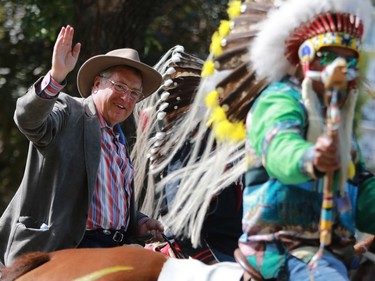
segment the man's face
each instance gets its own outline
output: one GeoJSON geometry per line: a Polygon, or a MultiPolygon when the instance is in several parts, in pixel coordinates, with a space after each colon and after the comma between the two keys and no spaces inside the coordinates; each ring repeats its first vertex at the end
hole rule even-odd
{"type": "MultiPolygon", "coordinates": [[[[340,57],[346,59],[347,67],[356,69],[357,67],[358,57],[357,53],[353,50],[347,48],[341,47],[335,47],[324,47],[319,50],[316,55],[313,61],[311,62],[310,67],[311,70],[321,71],[327,66],[333,62],[336,58],[340,57]]],[[[317,81],[313,81],[313,86],[314,90],[319,96],[324,97],[326,90],[323,83],[317,81]]],[[[345,96],[343,96],[343,103],[345,99],[345,96]]]]}
{"type": "Polygon", "coordinates": [[[114,68],[113,72],[109,75],[102,77],[97,76],[94,81],[93,94],[93,98],[97,109],[102,115],[105,120],[111,127],[127,119],[133,111],[135,105],[138,100],[137,93],[142,91],[142,79],[137,72],[129,68],[120,66],[114,68]]]}

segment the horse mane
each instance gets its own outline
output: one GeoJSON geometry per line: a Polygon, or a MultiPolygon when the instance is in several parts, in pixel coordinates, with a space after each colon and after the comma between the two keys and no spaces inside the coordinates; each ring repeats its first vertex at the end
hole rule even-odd
{"type": "Polygon", "coordinates": [[[11,266],[1,269],[1,273],[0,278],[3,281],[11,281],[15,280],[21,276],[34,269],[44,264],[50,260],[50,254],[41,252],[35,252],[31,253],[25,254],[17,258],[11,266]]]}

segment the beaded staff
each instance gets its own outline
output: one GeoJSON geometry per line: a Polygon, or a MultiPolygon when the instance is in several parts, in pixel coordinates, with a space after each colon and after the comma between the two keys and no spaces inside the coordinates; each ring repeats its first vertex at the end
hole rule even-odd
{"type": "MultiPolygon", "coordinates": [[[[334,141],[338,141],[338,130],[341,119],[340,117],[339,102],[339,96],[341,91],[347,84],[347,71],[348,71],[345,60],[341,58],[337,58],[335,61],[324,69],[321,76],[326,90],[326,94],[324,100],[327,107],[326,123],[327,137],[334,141]]],[[[333,199],[337,184],[339,171],[331,171],[326,173],[324,179],[323,198],[320,223],[320,245],[319,249],[310,262],[308,266],[312,273],[317,267],[319,259],[320,259],[324,252],[325,247],[331,244],[333,216],[333,199]]],[[[315,279],[311,273],[310,277],[312,281],[315,279]]]]}

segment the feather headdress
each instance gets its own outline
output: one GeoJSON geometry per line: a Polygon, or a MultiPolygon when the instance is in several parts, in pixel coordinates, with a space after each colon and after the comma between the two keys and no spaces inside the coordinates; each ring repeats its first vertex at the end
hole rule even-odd
{"type": "Polygon", "coordinates": [[[212,37],[209,56],[204,63],[201,74],[201,80],[190,109],[180,120],[173,132],[174,143],[169,138],[168,143],[173,144],[171,149],[159,168],[170,162],[172,157],[186,140],[199,145],[193,145],[190,159],[183,167],[164,176],[156,185],[156,192],[160,192],[164,185],[175,181],[179,182],[173,205],[164,219],[165,224],[171,229],[174,234],[190,237],[194,247],[200,242],[200,233],[208,208],[213,197],[230,184],[236,181],[243,175],[245,166],[244,147],[245,130],[244,126],[246,114],[250,107],[253,100],[266,85],[265,81],[256,80],[254,72],[248,70],[249,51],[248,46],[256,34],[258,22],[266,17],[268,11],[273,5],[272,1],[265,0],[256,2],[232,0],[228,5],[228,20],[222,20],[220,25],[212,37]],[[200,146],[202,138],[205,138],[204,147],[200,146]]]}
{"type": "MultiPolygon", "coordinates": [[[[272,11],[266,20],[261,23],[259,28],[260,30],[251,47],[250,60],[252,66],[255,70],[259,79],[266,79],[270,82],[274,82],[279,80],[288,74],[294,74],[298,60],[298,49],[303,42],[320,34],[329,34],[333,32],[343,32],[355,37],[360,41],[368,29],[371,17],[372,6],[370,0],[328,0],[324,1],[318,0],[289,0],[282,4],[279,8],[272,11]]],[[[323,41],[320,45],[324,45],[323,41]]]]}
{"type": "Polygon", "coordinates": [[[212,37],[212,42],[210,48],[213,56],[206,60],[205,65],[209,70],[212,64],[211,72],[203,70],[202,77],[212,76],[217,81],[216,86],[213,91],[207,94],[206,100],[206,104],[211,113],[211,118],[208,124],[212,127],[218,141],[242,141],[245,137],[245,130],[244,126],[246,115],[255,98],[267,84],[265,80],[261,79],[256,79],[254,70],[249,65],[249,45],[251,45],[258,31],[258,23],[266,18],[268,11],[274,6],[273,1],[230,1],[228,5],[228,21],[223,21],[217,31],[212,37]],[[225,78],[219,78],[220,73],[226,73],[225,78]]]}
{"type": "Polygon", "coordinates": [[[166,52],[164,55],[154,67],[161,74],[163,79],[161,87],[149,98],[137,104],[136,110],[139,114],[135,114],[137,123],[137,140],[131,154],[134,166],[137,171],[135,181],[135,186],[136,200],[140,205],[142,211],[151,216],[157,215],[160,205],[160,194],[156,191],[161,172],[166,168],[182,143],[194,126],[199,121],[197,109],[192,107],[196,91],[200,82],[200,74],[204,61],[184,51],[184,47],[180,45],[176,45],[166,52]],[[144,180],[147,174],[147,181],[144,180]],[[147,184],[146,188],[143,186],[147,184]]]}
{"type": "Polygon", "coordinates": [[[163,83],[160,89],[149,99],[138,104],[139,113],[137,139],[132,155],[137,174],[135,179],[136,187],[136,200],[143,203],[141,208],[147,215],[156,216],[160,208],[159,199],[165,185],[178,180],[179,186],[173,205],[164,221],[174,234],[181,234],[191,237],[194,245],[198,243],[200,236],[200,231],[212,197],[241,176],[244,171],[244,119],[252,100],[265,85],[263,81],[257,82],[253,73],[247,73],[248,53],[248,45],[255,36],[257,23],[266,16],[267,12],[272,5],[271,1],[256,2],[232,0],[228,5],[228,20],[223,20],[217,31],[212,37],[211,52],[204,64],[198,59],[185,53],[182,46],[173,48],[167,52],[155,67],[163,76],[163,83]],[[185,141],[199,144],[193,146],[189,162],[182,168],[168,174],[163,172],[185,141]],[[237,138],[238,143],[217,143],[217,127],[221,130],[223,136],[231,132],[230,139],[237,138]],[[217,92],[218,96],[211,95],[210,111],[205,106],[209,100],[207,93],[217,92]],[[218,122],[221,111],[228,122],[218,122]],[[143,188],[145,174],[148,173],[147,188],[143,188]],[[200,143],[203,138],[206,138],[203,149],[200,143]],[[238,163],[228,169],[228,163],[238,163]],[[196,73],[200,66],[201,70],[199,78],[196,73]],[[145,160],[144,153],[145,149],[149,157],[145,160]],[[198,157],[198,150],[202,151],[198,157]],[[211,114],[215,111],[216,115],[211,114]]]}

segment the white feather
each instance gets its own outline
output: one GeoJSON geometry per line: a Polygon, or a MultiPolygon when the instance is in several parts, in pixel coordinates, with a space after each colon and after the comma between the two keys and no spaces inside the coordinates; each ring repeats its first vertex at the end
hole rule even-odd
{"type": "Polygon", "coordinates": [[[294,29],[318,14],[330,11],[337,12],[354,14],[361,19],[364,25],[364,33],[366,34],[371,21],[371,14],[373,7],[369,0],[290,0],[280,5],[280,8],[271,11],[266,19],[259,24],[260,31],[250,47],[250,61],[256,71],[259,78],[265,78],[270,82],[278,81],[286,75],[294,73],[294,67],[289,63],[285,57],[285,45],[284,43],[294,29]]]}

